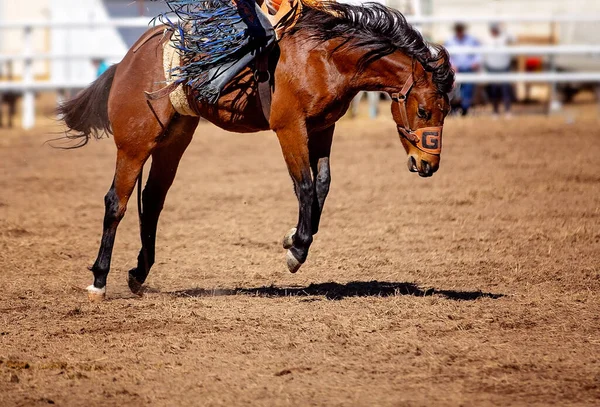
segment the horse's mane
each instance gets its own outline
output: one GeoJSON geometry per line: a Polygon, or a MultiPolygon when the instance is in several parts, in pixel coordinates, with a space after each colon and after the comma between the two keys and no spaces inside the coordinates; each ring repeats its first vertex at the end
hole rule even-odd
{"type": "Polygon", "coordinates": [[[326,1],[311,5],[303,1],[301,12],[294,23],[294,17],[283,23],[289,26],[288,34],[302,33],[311,39],[322,42],[338,38],[343,40],[336,50],[344,47],[360,48],[368,50],[359,63],[359,69],[363,69],[370,63],[399,50],[421,63],[427,71],[432,72],[433,80],[439,92],[448,94],[452,89],[454,82],[454,72],[450,64],[450,58],[445,48],[439,45],[430,44],[424,40],[421,34],[408,23],[402,13],[378,3],[368,3],[358,6],[326,1]]]}

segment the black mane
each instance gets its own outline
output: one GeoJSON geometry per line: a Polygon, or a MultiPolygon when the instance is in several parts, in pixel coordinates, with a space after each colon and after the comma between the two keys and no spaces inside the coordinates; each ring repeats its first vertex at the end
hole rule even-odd
{"type": "Polygon", "coordinates": [[[430,44],[423,39],[422,35],[408,23],[402,13],[377,3],[367,3],[357,6],[325,1],[316,6],[304,4],[301,14],[296,23],[290,30],[291,35],[296,32],[308,33],[310,38],[321,42],[337,38],[343,39],[342,43],[337,49],[346,46],[356,48],[368,49],[367,53],[362,57],[359,68],[363,68],[370,63],[399,50],[421,63],[426,70],[432,73],[434,82],[439,92],[448,94],[452,89],[454,82],[454,72],[451,67],[448,53],[443,46],[430,44]]]}

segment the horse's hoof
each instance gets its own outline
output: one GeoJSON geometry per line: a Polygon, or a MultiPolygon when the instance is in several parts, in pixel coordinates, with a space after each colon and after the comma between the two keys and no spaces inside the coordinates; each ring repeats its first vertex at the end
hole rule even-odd
{"type": "Polygon", "coordinates": [[[101,302],[105,300],[106,294],[106,289],[105,287],[101,288],[98,288],[93,285],[89,285],[86,289],[88,293],[88,300],[91,302],[101,302]]]}
{"type": "Polygon", "coordinates": [[[290,249],[293,245],[293,238],[297,230],[297,228],[291,228],[284,237],[283,242],[283,248],[286,249],[290,249]]]}
{"type": "Polygon", "coordinates": [[[128,275],[128,285],[132,293],[140,296],[144,293],[144,288],[143,284],[138,281],[130,272],[128,275]]]}
{"type": "Polygon", "coordinates": [[[289,249],[287,252],[286,258],[287,266],[289,270],[291,273],[295,273],[299,270],[302,265],[295,257],[289,249]]]}

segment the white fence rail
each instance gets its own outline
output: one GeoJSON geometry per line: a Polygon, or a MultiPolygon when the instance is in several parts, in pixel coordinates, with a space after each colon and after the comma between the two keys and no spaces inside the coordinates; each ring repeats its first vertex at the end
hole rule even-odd
{"type": "MultiPolygon", "coordinates": [[[[587,55],[596,56],[600,59],[600,45],[537,45],[533,46],[523,46],[489,47],[485,46],[477,47],[447,47],[447,49],[452,55],[467,54],[500,54],[540,56],[561,55],[587,55]]],[[[31,55],[18,54],[8,55],[0,55],[0,62],[13,61],[22,61],[28,59],[36,61],[43,60],[72,60],[76,59],[85,60],[90,60],[95,58],[110,59],[119,59],[123,57],[123,54],[101,53],[77,53],[65,54],[38,53],[31,55]]]]}
{"type": "Polygon", "coordinates": [[[148,18],[142,17],[138,17],[136,18],[119,18],[110,20],[102,21],[45,21],[0,21],[0,29],[24,29],[28,28],[37,29],[46,29],[50,28],[57,29],[84,29],[107,28],[149,28],[151,25],[148,18]]]}
{"type": "MultiPolygon", "coordinates": [[[[24,128],[32,128],[35,123],[35,92],[44,91],[56,91],[81,89],[89,85],[89,82],[76,81],[46,82],[34,81],[33,65],[35,61],[82,60],[104,59],[119,60],[123,55],[92,53],[57,54],[49,53],[33,53],[32,33],[34,29],[85,29],[108,28],[140,28],[149,27],[148,18],[126,18],[99,22],[60,22],[40,21],[34,22],[0,21],[0,30],[19,29],[23,31],[23,50],[21,54],[7,55],[0,55],[0,63],[11,61],[23,61],[22,80],[18,82],[8,81],[0,81],[0,92],[12,91],[23,94],[23,111],[22,124],[24,128]]],[[[600,72],[552,72],[538,73],[505,73],[495,74],[483,72],[457,75],[457,82],[479,83],[504,82],[520,83],[525,82],[557,84],[563,82],[595,82],[600,84],[600,72]]],[[[499,54],[545,56],[552,58],[559,55],[577,55],[600,56],[600,45],[546,45],[542,46],[514,46],[498,48],[482,47],[449,47],[450,54],[499,54]]],[[[414,24],[444,24],[459,21],[467,23],[487,23],[494,22],[523,23],[600,22],[600,15],[516,16],[490,16],[468,17],[446,16],[408,16],[407,20],[414,24]]]]}
{"type": "Polygon", "coordinates": [[[499,54],[522,55],[528,55],[532,56],[543,55],[594,55],[600,57],[600,45],[513,45],[515,46],[497,47],[482,46],[478,47],[457,47],[453,46],[446,49],[453,55],[466,54],[499,54]]]}
{"type": "Polygon", "coordinates": [[[546,15],[541,14],[539,15],[499,15],[495,16],[491,15],[471,16],[448,15],[444,16],[439,15],[431,16],[422,15],[418,16],[406,16],[407,21],[412,24],[452,24],[458,22],[469,24],[475,24],[480,23],[484,24],[495,23],[549,23],[596,22],[600,21],[600,14],[596,14],[582,15],[578,14],[546,15]]]}
{"type": "MultiPolygon", "coordinates": [[[[457,83],[566,83],[587,83],[598,82],[600,85],[600,72],[556,72],[522,73],[515,72],[507,73],[495,73],[482,72],[478,73],[458,73],[456,76],[457,83]]],[[[86,88],[90,83],[86,81],[54,82],[29,81],[29,83],[21,82],[0,81],[0,91],[23,92],[56,91],[54,90],[76,90],[86,88]]]]}
{"type": "Polygon", "coordinates": [[[552,72],[530,73],[494,73],[482,72],[480,73],[458,73],[456,77],[457,83],[580,83],[584,82],[587,83],[598,82],[600,85],[600,72],[552,72]]]}

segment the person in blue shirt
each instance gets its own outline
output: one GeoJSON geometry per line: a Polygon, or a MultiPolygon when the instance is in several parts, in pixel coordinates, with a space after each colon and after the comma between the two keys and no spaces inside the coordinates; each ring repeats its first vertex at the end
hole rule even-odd
{"type": "MultiPolygon", "coordinates": [[[[478,54],[461,54],[457,55],[451,55],[451,62],[456,72],[463,73],[470,73],[478,71],[481,66],[481,56],[478,54]]],[[[448,47],[476,47],[480,46],[480,42],[474,37],[468,34],[466,25],[462,23],[457,23],[454,27],[454,35],[444,44],[448,47]]],[[[467,115],[472,103],[475,86],[471,83],[462,83],[460,89],[462,116],[467,115]]]]}
{"type": "Polygon", "coordinates": [[[109,66],[107,62],[105,60],[101,59],[93,59],[92,64],[93,62],[94,67],[96,70],[96,76],[99,77],[107,70],[108,70],[109,66]]]}

